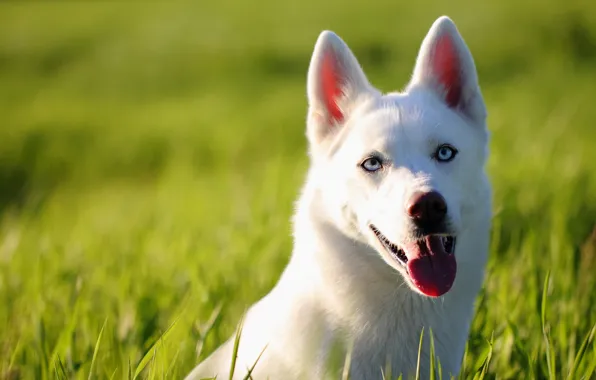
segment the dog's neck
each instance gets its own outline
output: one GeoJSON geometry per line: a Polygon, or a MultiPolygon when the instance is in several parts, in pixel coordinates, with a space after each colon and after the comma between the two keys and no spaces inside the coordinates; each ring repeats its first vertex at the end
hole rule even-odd
{"type": "MultiPolygon", "coordinates": [[[[342,330],[361,345],[354,350],[367,360],[372,355],[389,355],[398,369],[413,366],[417,352],[403,352],[404,347],[418,347],[421,328],[432,329],[438,353],[444,356],[441,361],[451,370],[458,371],[460,354],[448,353],[463,351],[473,310],[473,302],[479,287],[472,282],[471,286],[456,286],[447,294],[439,299],[433,299],[420,295],[410,288],[401,274],[384,262],[378,253],[369,245],[350,238],[325,217],[324,208],[320,203],[316,190],[305,189],[300,204],[309,206],[298,209],[294,220],[295,248],[287,273],[294,283],[299,282],[308,288],[307,293],[315,297],[332,330],[342,330]]],[[[355,360],[354,365],[367,366],[355,360]]],[[[422,357],[429,356],[426,349],[422,357]]]]}

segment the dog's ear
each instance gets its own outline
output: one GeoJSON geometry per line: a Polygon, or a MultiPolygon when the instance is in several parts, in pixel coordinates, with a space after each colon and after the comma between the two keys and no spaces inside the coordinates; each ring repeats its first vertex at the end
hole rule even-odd
{"type": "Polygon", "coordinates": [[[486,117],[486,109],[478,83],[478,77],[472,55],[452,20],[446,16],[442,16],[434,22],[422,43],[417,59],[412,79],[408,87],[408,91],[417,87],[424,87],[433,91],[450,107],[462,113],[476,123],[484,124],[486,117]]]}
{"type": "Polygon", "coordinates": [[[349,114],[359,96],[364,92],[371,91],[371,87],[357,60],[349,48],[341,38],[331,31],[323,31],[318,38],[312,56],[308,73],[307,93],[309,105],[307,135],[312,145],[322,142],[330,133],[335,133],[345,121],[349,118],[349,114]]]}

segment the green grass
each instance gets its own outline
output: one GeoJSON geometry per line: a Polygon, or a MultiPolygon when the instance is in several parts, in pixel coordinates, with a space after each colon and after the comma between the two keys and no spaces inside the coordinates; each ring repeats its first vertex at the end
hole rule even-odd
{"type": "Polygon", "coordinates": [[[434,19],[444,13],[453,17],[473,52],[490,115],[491,156],[488,168],[494,187],[495,212],[490,262],[466,352],[463,377],[508,378],[591,378],[596,366],[596,345],[589,335],[596,321],[596,106],[596,7],[585,1],[476,2],[323,1],[238,1],[182,3],[68,2],[5,2],[0,4],[0,369],[0,379],[95,378],[182,378],[197,362],[233,333],[245,308],[267,292],[276,281],[291,252],[290,217],[307,165],[304,133],[306,71],[316,37],[323,28],[337,31],[355,51],[373,83],[384,90],[400,89],[408,80],[420,42],[434,19]]]}

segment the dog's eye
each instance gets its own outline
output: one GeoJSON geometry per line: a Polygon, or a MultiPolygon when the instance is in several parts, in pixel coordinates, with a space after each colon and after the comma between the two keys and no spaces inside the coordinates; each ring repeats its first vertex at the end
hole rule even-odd
{"type": "Polygon", "coordinates": [[[381,160],[375,157],[369,157],[361,163],[361,167],[368,172],[374,172],[379,170],[382,168],[382,164],[381,160]]]}
{"type": "Polygon", "coordinates": [[[442,162],[448,162],[454,159],[458,152],[455,148],[447,144],[442,144],[444,145],[439,146],[435,152],[434,157],[437,161],[442,162]]]}

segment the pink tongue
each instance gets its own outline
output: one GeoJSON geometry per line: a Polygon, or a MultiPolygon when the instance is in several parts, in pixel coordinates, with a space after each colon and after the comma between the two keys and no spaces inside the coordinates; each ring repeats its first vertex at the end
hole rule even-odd
{"type": "Polygon", "coordinates": [[[439,236],[426,236],[423,240],[405,245],[404,252],[408,259],[407,268],[414,285],[424,294],[428,296],[437,297],[442,295],[449,291],[452,286],[456,275],[457,267],[455,256],[446,252],[441,239],[439,236]]]}

